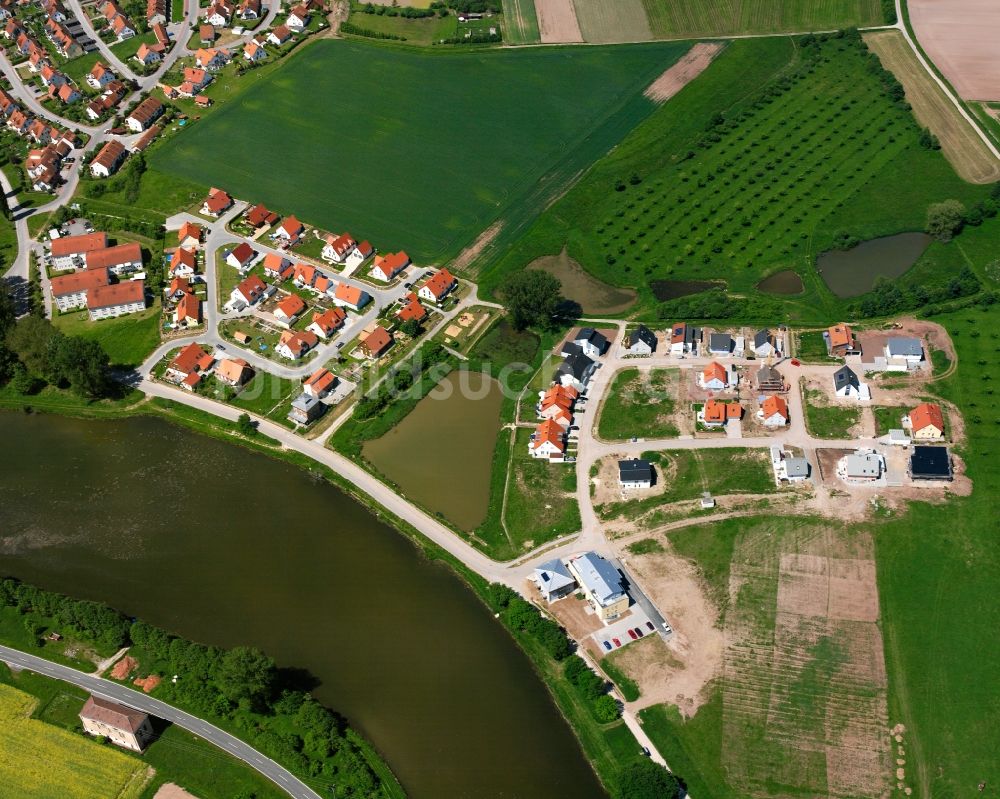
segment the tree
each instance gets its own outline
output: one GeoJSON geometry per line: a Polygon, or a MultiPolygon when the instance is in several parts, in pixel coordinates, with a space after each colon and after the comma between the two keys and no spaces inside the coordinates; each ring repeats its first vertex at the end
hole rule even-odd
{"type": "Polygon", "coordinates": [[[260,704],[270,696],[274,686],[276,675],[276,668],[273,660],[255,648],[245,647],[237,647],[228,651],[220,658],[215,667],[213,677],[220,692],[233,703],[245,699],[255,704],[260,704]]]}
{"type": "Polygon", "coordinates": [[[51,370],[51,358],[56,340],[61,335],[47,319],[31,316],[27,316],[19,320],[7,336],[7,344],[31,375],[54,382],[58,382],[58,375],[51,370]]]}
{"type": "Polygon", "coordinates": [[[516,331],[523,330],[531,325],[546,326],[551,324],[561,301],[561,283],[557,278],[541,270],[528,269],[510,275],[501,286],[499,293],[504,301],[511,316],[511,322],[516,331]]]}
{"type": "Polygon", "coordinates": [[[664,768],[648,759],[640,759],[632,762],[619,771],[617,796],[621,799],[675,799],[680,793],[681,785],[678,779],[664,768]]]}
{"type": "Polygon", "coordinates": [[[236,424],[238,432],[247,437],[253,437],[257,433],[256,425],[249,415],[246,413],[242,413],[238,418],[236,424]]]}
{"type": "Polygon", "coordinates": [[[51,355],[51,370],[63,381],[68,382],[74,393],[91,398],[99,398],[107,395],[111,384],[109,369],[109,356],[98,342],[77,336],[59,336],[54,339],[51,355]]]}
{"type": "Polygon", "coordinates": [[[415,338],[419,333],[421,329],[420,324],[416,319],[409,319],[400,324],[400,331],[412,338],[415,338]]]}
{"type": "Polygon", "coordinates": [[[605,694],[596,699],[593,706],[594,715],[597,720],[602,723],[609,723],[619,718],[620,713],[618,704],[612,696],[605,694]]]}
{"type": "Polygon", "coordinates": [[[965,214],[965,207],[958,200],[947,200],[930,206],[927,213],[926,232],[943,242],[948,242],[961,230],[965,214]]]}

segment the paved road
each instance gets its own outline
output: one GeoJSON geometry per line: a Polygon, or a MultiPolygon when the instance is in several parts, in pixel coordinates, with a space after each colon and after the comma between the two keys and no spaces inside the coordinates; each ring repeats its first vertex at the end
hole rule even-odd
{"type": "MultiPolygon", "coordinates": [[[[79,22],[86,36],[92,39],[103,57],[105,62],[119,77],[123,77],[129,80],[139,80],[133,71],[115,55],[97,33],[93,27],[89,18],[78,0],[68,0],[68,6],[79,22]]],[[[140,46],[136,43],[136,49],[140,46]]]]}
{"type": "Polygon", "coordinates": [[[183,728],[241,760],[269,779],[295,799],[321,799],[319,795],[290,772],[243,741],[199,718],[130,688],[5,646],[0,646],[0,659],[9,664],[73,684],[89,692],[143,711],[183,728]]]}

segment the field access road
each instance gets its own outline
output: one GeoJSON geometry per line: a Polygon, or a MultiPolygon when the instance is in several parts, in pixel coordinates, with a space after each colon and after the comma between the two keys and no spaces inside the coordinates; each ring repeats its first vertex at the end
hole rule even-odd
{"type": "Polygon", "coordinates": [[[0,659],[16,668],[24,669],[72,684],[101,697],[121,703],[172,723],[211,743],[242,761],[266,777],[295,799],[320,799],[320,795],[284,768],[238,738],[193,715],[120,684],[7,647],[0,645],[0,659]]]}

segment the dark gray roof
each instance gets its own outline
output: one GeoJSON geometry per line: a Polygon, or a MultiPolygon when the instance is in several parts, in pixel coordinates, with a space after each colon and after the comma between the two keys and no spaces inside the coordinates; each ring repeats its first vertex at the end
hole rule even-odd
{"type": "Polygon", "coordinates": [[[757,348],[769,343],[770,339],[770,331],[766,329],[762,329],[755,334],[754,339],[754,347],[757,348]]]}
{"type": "Polygon", "coordinates": [[[756,376],[758,383],[780,382],[784,381],[781,375],[774,367],[766,366],[763,366],[757,371],[756,376]]]}
{"type": "Polygon", "coordinates": [[[582,353],[577,345],[573,345],[577,350],[567,356],[556,372],[557,378],[564,374],[569,374],[579,381],[583,383],[595,366],[595,362],[582,353]]]}
{"type": "Polygon", "coordinates": [[[605,352],[609,343],[604,335],[589,327],[585,327],[580,330],[576,337],[575,342],[586,341],[596,347],[601,354],[605,352]]]}
{"type": "Polygon", "coordinates": [[[638,459],[618,461],[620,480],[623,482],[637,482],[652,481],[653,469],[652,465],[647,461],[638,459]]]}
{"type": "Polygon", "coordinates": [[[732,352],[733,342],[731,335],[726,333],[711,333],[709,343],[709,350],[713,352],[732,352]]]}
{"type": "Polygon", "coordinates": [[[949,479],[952,475],[950,456],[947,447],[914,446],[910,460],[910,470],[912,476],[917,477],[949,479]]]}
{"type": "Polygon", "coordinates": [[[908,357],[922,357],[923,353],[923,348],[920,339],[904,337],[894,337],[888,339],[887,347],[890,358],[899,356],[908,357]]]}
{"type": "Polygon", "coordinates": [[[640,325],[637,329],[633,330],[629,335],[629,343],[630,347],[635,345],[639,341],[645,342],[651,349],[655,349],[657,342],[655,334],[644,325],[640,325]]]}
{"type": "Polygon", "coordinates": [[[696,327],[688,326],[685,333],[685,343],[690,345],[691,344],[699,342],[702,340],[702,330],[696,327]]]}
{"type": "Polygon", "coordinates": [[[836,371],[833,376],[835,386],[835,390],[840,390],[849,384],[857,389],[860,385],[858,377],[849,367],[845,365],[836,371]]]}

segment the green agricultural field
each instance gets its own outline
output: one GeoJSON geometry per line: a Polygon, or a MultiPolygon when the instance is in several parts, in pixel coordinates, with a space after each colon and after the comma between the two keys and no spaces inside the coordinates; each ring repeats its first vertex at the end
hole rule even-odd
{"type": "Polygon", "coordinates": [[[613,3],[609,3],[604,0],[572,0],[581,32],[585,41],[596,43],[650,41],[653,37],[643,0],[617,0],[613,3]]]}
{"type": "Polygon", "coordinates": [[[723,3],[718,0],[642,0],[649,17],[649,24],[657,38],[705,37],[715,35],[820,31],[842,28],[871,26],[884,24],[880,0],[733,0],[723,3]]]}
{"type": "Polygon", "coordinates": [[[503,0],[504,39],[509,44],[527,44],[539,42],[540,37],[534,0],[503,0]]]}
{"type": "Polygon", "coordinates": [[[68,731],[29,717],[37,702],[33,696],[6,685],[0,685],[0,752],[0,793],[12,797],[30,796],[39,799],[136,799],[143,788],[146,768],[143,763],[109,747],[105,747],[68,731]]]}
{"type": "Polygon", "coordinates": [[[679,432],[674,419],[675,403],[679,382],[679,369],[657,369],[641,372],[636,368],[625,368],[616,375],[601,407],[597,431],[600,438],[607,440],[625,440],[633,437],[646,438],[665,438],[677,436],[679,432]]]}
{"type": "Polygon", "coordinates": [[[319,41],[298,50],[264,82],[248,83],[238,102],[230,102],[154,150],[148,158],[153,169],[202,183],[222,186],[239,197],[261,202],[324,228],[351,231],[385,249],[404,248],[418,262],[445,258],[457,253],[510,207],[533,218],[568,182],[654,109],[640,91],[686,50],[680,43],[616,48],[584,48],[435,53],[375,46],[361,41],[319,41]],[[281,146],[262,146],[259,131],[267,129],[281,146]],[[336,97],[336,102],[316,104],[315,96],[336,97]]]}
{"type": "Polygon", "coordinates": [[[786,38],[734,41],[703,74],[644,122],[535,223],[521,241],[495,256],[482,272],[483,294],[494,289],[506,274],[563,248],[593,276],[611,285],[639,291],[638,314],[653,317],[738,315],[757,320],[781,315],[794,321],[828,323],[848,307],[828,290],[813,266],[816,254],[829,247],[840,229],[865,237],[922,229],[929,203],[952,197],[969,204],[984,198],[988,190],[961,182],[939,152],[921,149],[918,128],[909,111],[888,98],[858,39],[846,36],[807,46],[786,38]],[[730,291],[748,298],[701,306],[700,299],[671,300],[658,309],[652,281],[724,279],[730,291]],[[804,277],[805,293],[791,297],[766,296],[754,288],[763,276],[787,267],[804,277]]]}

